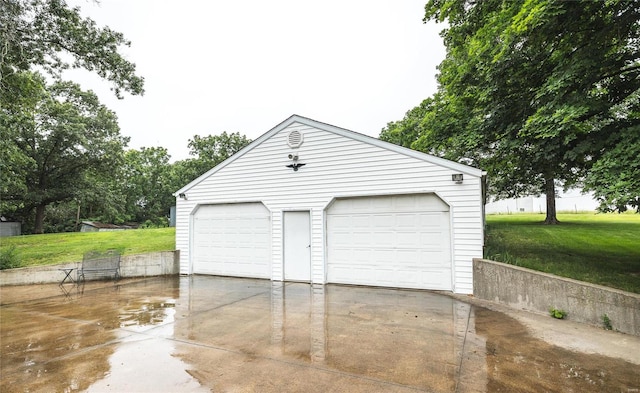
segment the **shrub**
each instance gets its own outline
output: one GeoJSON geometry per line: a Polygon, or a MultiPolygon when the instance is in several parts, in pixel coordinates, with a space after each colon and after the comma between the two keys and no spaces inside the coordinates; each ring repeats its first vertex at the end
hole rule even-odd
{"type": "Polygon", "coordinates": [[[603,326],[605,330],[611,330],[613,329],[610,318],[609,318],[607,314],[603,314],[602,316],[603,326]]]}
{"type": "Polygon", "coordinates": [[[0,270],[2,270],[20,267],[21,263],[19,254],[15,245],[11,245],[11,246],[0,249],[0,270]]]}
{"type": "Polygon", "coordinates": [[[156,218],[145,220],[140,226],[141,229],[150,228],[162,228],[167,227],[169,226],[169,222],[167,218],[165,217],[156,217],[156,218]]]}
{"type": "Polygon", "coordinates": [[[549,311],[550,315],[554,318],[559,319],[564,319],[567,315],[568,314],[566,311],[554,308],[550,308],[549,311]]]}

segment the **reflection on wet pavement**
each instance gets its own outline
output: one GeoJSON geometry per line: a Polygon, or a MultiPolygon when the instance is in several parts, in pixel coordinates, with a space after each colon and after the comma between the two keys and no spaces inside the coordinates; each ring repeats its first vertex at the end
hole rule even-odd
{"type": "Polygon", "coordinates": [[[164,300],[158,299],[144,299],[140,301],[127,304],[119,313],[120,327],[123,328],[143,327],[149,325],[158,325],[173,322],[173,319],[175,303],[175,299],[168,299],[164,300]]]}
{"type": "Polygon", "coordinates": [[[640,365],[635,365],[619,360],[591,354],[582,354],[549,345],[532,338],[521,323],[506,324],[501,319],[506,316],[484,309],[477,309],[475,325],[477,334],[487,338],[485,347],[487,368],[489,372],[487,391],[496,392],[534,392],[551,391],[574,392],[632,392],[640,387],[640,365]]]}
{"type": "Polygon", "coordinates": [[[545,392],[635,392],[640,386],[640,361],[633,363],[620,359],[571,351],[535,339],[524,325],[505,314],[431,292],[328,285],[324,286],[256,280],[198,276],[122,281],[117,284],[87,285],[82,292],[67,294],[52,286],[0,287],[1,392],[87,391],[92,392],[307,391],[545,392]]]}

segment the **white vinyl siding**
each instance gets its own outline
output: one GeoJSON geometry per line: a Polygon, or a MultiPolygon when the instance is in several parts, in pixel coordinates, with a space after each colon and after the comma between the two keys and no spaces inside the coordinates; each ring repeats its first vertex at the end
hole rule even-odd
{"type": "Polygon", "coordinates": [[[193,239],[189,234],[193,229],[193,220],[198,205],[205,204],[252,202],[261,201],[271,213],[271,263],[270,279],[282,281],[282,212],[286,210],[307,210],[311,212],[311,248],[312,282],[325,284],[327,274],[325,269],[326,261],[325,210],[335,198],[377,195],[388,195],[422,193],[434,193],[450,207],[451,258],[453,262],[454,292],[472,293],[472,258],[482,256],[483,235],[481,201],[480,197],[481,181],[479,170],[453,163],[448,167],[440,165],[441,160],[405,149],[367,142],[374,139],[331,126],[294,117],[289,123],[282,124],[256,140],[247,148],[181,190],[187,195],[187,200],[177,198],[176,246],[180,250],[181,274],[193,274],[193,262],[190,253],[193,239]],[[292,162],[287,156],[293,151],[287,144],[288,132],[296,130],[304,135],[304,143],[297,151],[300,163],[307,164],[296,172],[285,166],[292,162]],[[452,173],[464,173],[464,182],[458,185],[451,180],[452,173]]]}

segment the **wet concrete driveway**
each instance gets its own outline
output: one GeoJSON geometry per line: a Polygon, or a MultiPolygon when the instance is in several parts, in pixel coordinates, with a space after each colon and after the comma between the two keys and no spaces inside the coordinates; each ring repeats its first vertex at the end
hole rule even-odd
{"type": "Polygon", "coordinates": [[[625,392],[640,391],[640,338],[534,315],[532,322],[517,317],[518,312],[504,312],[485,307],[472,300],[429,292],[329,285],[323,286],[255,280],[197,276],[127,280],[114,283],[87,283],[82,289],[67,284],[65,293],[56,285],[0,288],[1,392],[303,392],[625,392]],[[600,347],[612,353],[598,353],[600,347]]]}

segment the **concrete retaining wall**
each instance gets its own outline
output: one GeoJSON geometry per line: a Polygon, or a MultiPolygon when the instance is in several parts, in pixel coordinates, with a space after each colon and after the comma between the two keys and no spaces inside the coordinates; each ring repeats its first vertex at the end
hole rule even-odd
{"type": "Polygon", "coordinates": [[[164,275],[175,275],[179,274],[179,251],[173,251],[169,252],[163,252],[122,256],[120,273],[122,277],[140,277],[164,275]]]}
{"type": "Polygon", "coordinates": [[[474,259],[474,297],[496,302],[525,310],[547,313],[550,308],[567,311],[568,319],[597,326],[603,327],[603,314],[607,315],[614,330],[629,334],[640,336],[640,295],[543,273],[520,267],[482,259],[474,259]]]}
{"type": "MultiPolygon", "coordinates": [[[[167,251],[160,252],[122,256],[120,271],[121,276],[127,278],[179,274],[179,251],[167,251]]],[[[35,267],[29,267],[5,270],[0,271],[0,285],[20,285],[50,283],[58,283],[64,278],[64,273],[57,269],[66,268],[76,268],[80,266],[80,262],[72,262],[63,264],[35,267]]],[[[72,274],[75,280],[75,270],[72,274]]]]}

